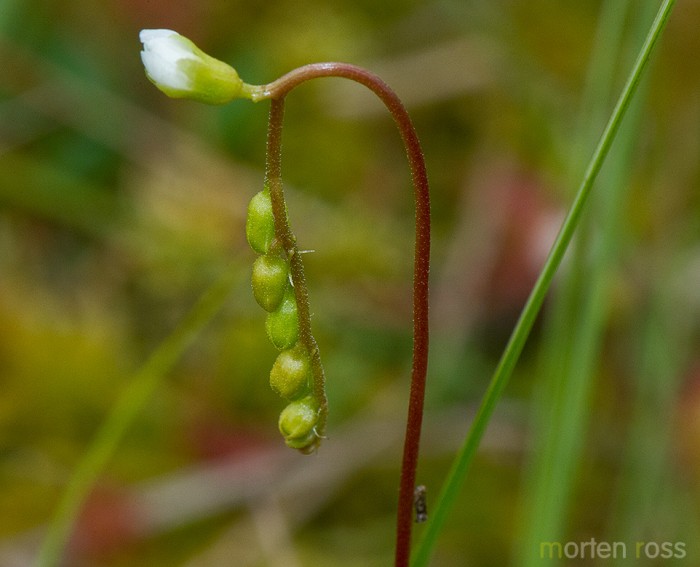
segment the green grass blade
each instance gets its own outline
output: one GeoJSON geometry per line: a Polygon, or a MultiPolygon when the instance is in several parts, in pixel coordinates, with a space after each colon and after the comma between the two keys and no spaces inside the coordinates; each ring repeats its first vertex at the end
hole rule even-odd
{"type": "Polygon", "coordinates": [[[596,177],[607,155],[638,85],[653,49],[661,34],[676,0],[664,0],[646,38],[627,81],[590,161],[573,203],[565,219],[549,255],[504,351],[464,443],[456,456],[412,560],[412,567],[425,567],[428,562],[449,512],[456,502],[460,490],[494,410],[510,377],[536,318],[557,269],[560,264],[577,226],[596,177]]]}
{"type": "MultiPolygon", "coordinates": [[[[590,400],[610,306],[611,290],[621,237],[626,231],[624,214],[631,162],[638,136],[638,128],[641,122],[642,106],[640,92],[628,112],[628,116],[617,137],[614,151],[600,177],[598,190],[577,234],[576,251],[572,258],[573,269],[567,273],[563,283],[563,294],[557,298],[543,343],[543,367],[538,377],[532,404],[533,434],[534,440],[523,493],[526,503],[516,557],[523,566],[540,565],[539,546],[543,541],[560,541],[565,534],[590,417],[590,400]]],[[[613,75],[610,61],[620,51],[624,12],[619,14],[618,29],[612,30],[603,50],[599,50],[608,61],[592,61],[591,69],[601,69],[595,82],[612,84],[613,75]],[[607,77],[602,74],[607,67],[607,77]]],[[[636,13],[637,24],[631,40],[636,44],[642,39],[654,14],[654,7],[647,7],[646,13],[636,13]]],[[[589,100],[584,106],[592,109],[593,121],[607,101],[602,100],[595,104],[589,100]]],[[[610,8],[620,9],[620,0],[610,0],[600,18],[605,21],[610,8]]],[[[604,96],[605,88],[593,88],[604,96]]]]}
{"type": "Polygon", "coordinates": [[[240,278],[240,269],[231,266],[201,297],[179,325],[157,348],[127,386],[75,469],[63,493],[35,563],[36,567],[49,567],[58,564],[82,505],[108,461],[113,455],[119,443],[138,413],[152,396],[166,375],[197,335],[221,308],[240,278]]]}

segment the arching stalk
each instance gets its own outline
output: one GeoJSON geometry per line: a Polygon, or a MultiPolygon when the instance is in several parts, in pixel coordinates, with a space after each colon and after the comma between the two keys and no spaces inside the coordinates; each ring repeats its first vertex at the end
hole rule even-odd
{"type": "Polygon", "coordinates": [[[285,96],[295,87],[311,79],[323,77],[341,77],[360,83],[376,94],[389,110],[400,131],[407,153],[414,189],[416,223],[413,290],[413,358],[408,410],[401,471],[397,519],[395,565],[401,567],[409,565],[413,503],[423,413],[429,344],[429,292],[430,230],[430,204],[429,187],[424,159],[418,137],[407,111],[394,91],[375,74],[351,64],[331,62],[304,66],[294,70],[275,81],[256,90],[252,96],[253,100],[271,99],[270,120],[268,128],[266,182],[270,189],[276,228],[276,235],[290,258],[292,279],[298,304],[300,337],[311,354],[314,379],[314,393],[321,405],[318,432],[321,436],[325,429],[327,405],[323,384],[325,380],[316,344],[311,333],[307,290],[304,278],[303,266],[287,220],[282,191],[281,174],[281,135],[285,96]]]}

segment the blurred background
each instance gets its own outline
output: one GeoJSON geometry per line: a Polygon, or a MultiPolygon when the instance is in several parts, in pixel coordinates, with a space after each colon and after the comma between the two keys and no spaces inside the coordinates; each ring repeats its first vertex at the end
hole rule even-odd
{"type": "MultiPolygon", "coordinates": [[[[235,279],[230,297],[141,408],[85,503],[66,553],[65,566],[376,566],[392,564],[396,497],[410,365],[413,210],[409,175],[400,139],[382,107],[358,86],[330,78],[303,86],[289,96],[284,137],[284,171],[291,221],[305,255],[314,327],[327,374],[330,405],[329,438],[314,457],[286,450],[275,425],[283,403],[269,388],[267,377],[275,355],[247,280],[254,257],[243,236],[247,201],[262,187],[267,103],[212,107],[167,99],[147,81],[139,59],[141,28],[174,28],[214,56],[232,64],[247,83],[263,84],[304,63],[333,60],[353,62],[379,73],[403,97],[423,141],[433,198],[432,347],[419,482],[427,485],[429,511],[577,187],[589,157],[657,7],[657,1],[549,2],[543,0],[293,1],[0,0],[0,566],[30,566],[73,471],[112,409],[143,364],[221,274],[232,269],[235,279]]],[[[538,541],[625,541],[685,543],[687,565],[700,558],[700,156],[700,1],[680,0],[595,192],[576,250],[569,255],[495,416],[438,545],[434,566],[540,564],[538,541]]],[[[635,565],[667,564],[669,560],[651,546],[635,565]]],[[[607,560],[577,558],[580,565],[610,564],[607,560]]]]}

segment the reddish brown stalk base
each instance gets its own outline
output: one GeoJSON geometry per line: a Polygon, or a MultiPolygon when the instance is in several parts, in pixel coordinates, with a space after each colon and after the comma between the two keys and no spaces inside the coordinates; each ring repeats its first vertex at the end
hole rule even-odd
{"type": "MultiPolygon", "coordinates": [[[[268,136],[268,182],[281,185],[281,127],[284,97],[296,86],[313,78],[326,77],[338,77],[350,79],[367,87],[381,99],[393,117],[399,129],[407,152],[414,188],[416,216],[413,311],[413,356],[411,384],[401,472],[397,519],[395,567],[405,567],[409,566],[412,527],[413,501],[423,413],[429,342],[429,330],[428,315],[429,308],[428,291],[430,248],[430,207],[429,188],[425,164],[419,140],[407,111],[394,91],[376,75],[364,69],[345,63],[330,62],[303,66],[265,86],[263,98],[272,98],[268,136]]],[[[297,296],[302,340],[305,332],[302,328],[303,309],[308,316],[308,300],[306,296],[306,287],[302,285],[304,298],[297,296]]],[[[297,260],[296,245],[291,237],[290,242],[295,252],[292,257],[292,274],[299,273],[303,279],[303,269],[297,260]]],[[[276,203],[273,197],[273,209],[277,207],[277,214],[287,214],[282,210],[283,202],[276,203]]],[[[318,349],[313,344],[313,357],[317,356],[318,349]]],[[[290,238],[280,234],[277,238],[290,238]]],[[[325,404],[325,394],[321,400],[325,404]]]]}

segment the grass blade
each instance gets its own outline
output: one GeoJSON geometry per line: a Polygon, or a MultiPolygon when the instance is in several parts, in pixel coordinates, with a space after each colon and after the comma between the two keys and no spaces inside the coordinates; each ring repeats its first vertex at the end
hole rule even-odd
{"type": "Polygon", "coordinates": [[[572,238],[593,185],[618,131],[623,117],[636,91],[653,49],[661,35],[676,0],[664,0],[646,38],[627,81],[590,161],[573,203],[565,219],[543,268],[509,340],[463,445],[457,454],[422,537],[417,546],[412,562],[413,567],[426,567],[441,530],[452,507],[457,502],[457,497],[480,443],[489,421],[516,364],[551,283],[572,238]]]}
{"type": "Polygon", "coordinates": [[[230,267],[201,297],[179,325],[157,348],[127,386],[75,469],[63,493],[35,563],[39,567],[51,567],[59,563],[82,505],[108,461],[113,455],[118,445],[134,419],[162,382],[165,376],[198,334],[221,308],[241,276],[238,267],[230,267]]]}
{"type": "MultiPolygon", "coordinates": [[[[642,113],[641,92],[628,111],[628,117],[618,135],[613,155],[600,177],[600,191],[596,194],[578,232],[572,269],[567,273],[543,342],[543,368],[538,377],[532,404],[533,434],[534,440],[523,493],[526,503],[517,556],[522,565],[540,565],[540,542],[561,540],[565,534],[590,417],[590,403],[604,334],[611,307],[610,301],[621,237],[628,229],[625,224],[625,212],[630,169],[642,113]]],[[[621,47],[623,20],[620,16],[617,30],[610,30],[610,41],[604,41],[603,57],[614,60],[621,47]]],[[[637,20],[631,39],[637,44],[642,38],[654,14],[653,8],[634,15],[637,20]]],[[[613,79],[612,67],[608,61],[598,61],[594,59],[591,69],[608,68],[607,77],[601,73],[592,73],[597,82],[611,84],[613,79]]],[[[591,114],[594,121],[609,98],[584,105],[599,108],[591,114]]],[[[620,0],[610,0],[605,10],[620,9],[620,0]]],[[[601,25],[608,26],[607,17],[604,11],[601,15],[601,25]]]]}

